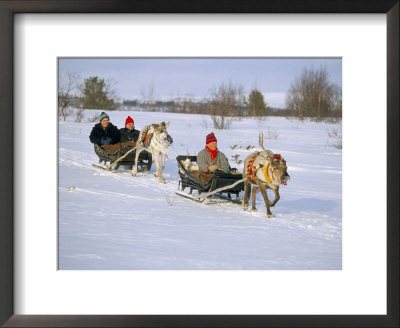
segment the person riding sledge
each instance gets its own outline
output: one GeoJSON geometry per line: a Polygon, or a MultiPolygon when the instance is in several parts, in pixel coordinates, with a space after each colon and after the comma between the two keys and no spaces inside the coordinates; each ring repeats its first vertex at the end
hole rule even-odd
{"type": "Polygon", "coordinates": [[[213,132],[210,132],[206,137],[206,147],[198,153],[197,158],[197,163],[199,167],[199,171],[204,174],[211,173],[217,170],[217,169],[221,169],[225,171],[229,171],[230,167],[227,157],[222,152],[218,150],[217,145],[217,140],[213,132]]]}
{"type": "Polygon", "coordinates": [[[100,116],[100,123],[98,123],[93,127],[89,137],[90,141],[94,144],[100,145],[112,145],[118,143],[120,140],[120,133],[117,127],[112,124],[109,120],[109,116],[103,111],[100,116]]]}
{"type": "Polygon", "coordinates": [[[136,142],[138,139],[140,131],[135,129],[134,122],[134,121],[129,115],[126,119],[125,123],[125,127],[119,130],[120,134],[120,141],[121,143],[128,142],[136,142]]]}

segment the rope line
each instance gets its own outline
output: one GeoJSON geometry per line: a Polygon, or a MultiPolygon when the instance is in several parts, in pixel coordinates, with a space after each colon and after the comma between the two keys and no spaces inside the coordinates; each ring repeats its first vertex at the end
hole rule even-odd
{"type": "Polygon", "coordinates": [[[195,197],[194,198],[195,201],[203,202],[207,197],[224,190],[229,189],[237,185],[238,184],[247,180],[247,178],[242,178],[244,179],[239,180],[234,183],[230,185],[219,188],[214,190],[214,191],[206,193],[206,194],[199,195],[195,197]]]}
{"type": "Polygon", "coordinates": [[[123,156],[120,157],[112,163],[108,165],[107,165],[104,167],[108,170],[111,170],[113,166],[119,162],[127,156],[128,154],[137,149],[137,146],[134,147],[123,155],[123,156]]]}

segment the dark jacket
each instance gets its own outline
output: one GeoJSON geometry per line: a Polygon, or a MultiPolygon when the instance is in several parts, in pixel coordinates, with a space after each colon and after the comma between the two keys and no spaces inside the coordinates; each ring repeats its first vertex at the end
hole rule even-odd
{"type": "Polygon", "coordinates": [[[117,127],[110,123],[109,124],[106,129],[103,128],[100,123],[97,123],[92,129],[92,130],[89,137],[90,141],[95,144],[100,145],[106,144],[107,145],[118,143],[120,140],[120,133],[117,127]]]}
{"type": "Polygon", "coordinates": [[[131,130],[125,127],[126,128],[122,128],[119,130],[120,134],[120,142],[124,142],[131,141],[136,142],[138,139],[140,131],[135,129],[131,130]]]}

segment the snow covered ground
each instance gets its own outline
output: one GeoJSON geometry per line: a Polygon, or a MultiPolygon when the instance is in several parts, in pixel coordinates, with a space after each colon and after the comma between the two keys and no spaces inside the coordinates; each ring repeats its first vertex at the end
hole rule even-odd
{"type": "MultiPolygon", "coordinates": [[[[341,129],[340,125],[310,122],[301,122],[278,117],[271,117],[261,122],[254,119],[242,119],[234,122],[229,130],[215,130],[208,116],[167,113],[132,112],[109,112],[111,122],[121,128],[127,115],[132,116],[138,129],[147,124],[170,121],[169,133],[174,139],[163,175],[167,183],[161,185],[154,176],[155,164],[150,172],[140,174],[133,178],[128,172],[118,173],[109,172],[92,167],[98,160],[88,137],[94,123],[76,123],[71,117],[59,123],[59,250],[59,269],[166,270],[342,270],[342,151],[334,147],[328,136],[328,130],[341,129]],[[287,186],[281,186],[281,199],[271,211],[277,216],[271,219],[267,218],[262,196],[257,195],[258,213],[246,212],[237,204],[202,205],[174,195],[178,188],[179,177],[176,160],[176,155],[195,155],[204,147],[206,134],[215,131],[219,149],[227,155],[231,165],[241,171],[243,166],[235,162],[234,155],[239,161],[258,148],[258,134],[271,135],[271,140],[264,139],[264,147],[283,155],[286,160],[291,178],[287,186]]],[[[85,119],[94,115],[97,111],[85,111],[85,119]]]]}

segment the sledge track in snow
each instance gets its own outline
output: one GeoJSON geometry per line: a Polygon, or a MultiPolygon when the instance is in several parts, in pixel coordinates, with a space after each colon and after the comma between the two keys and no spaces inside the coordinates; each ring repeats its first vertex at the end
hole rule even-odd
{"type": "Polygon", "coordinates": [[[69,190],[67,188],[67,191],[74,192],[83,192],[95,195],[102,195],[114,197],[118,197],[116,198],[123,197],[137,199],[145,200],[147,201],[151,201],[152,199],[150,198],[132,195],[118,192],[106,191],[102,190],[100,191],[92,189],[85,188],[79,187],[74,187],[69,190]]]}
{"type": "Polygon", "coordinates": [[[233,198],[229,199],[229,198],[222,195],[216,194],[212,195],[214,196],[219,199],[213,198],[207,199],[200,201],[196,199],[192,196],[183,192],[175,192],[174,194],[181,197],[192,201],[196,203],[204,205],[223,204],[228,204],[237,205],[241,206],[243,204],[241,202],[233,198]],[[219,202],[218,199],[220,200],[219,202]]]}

